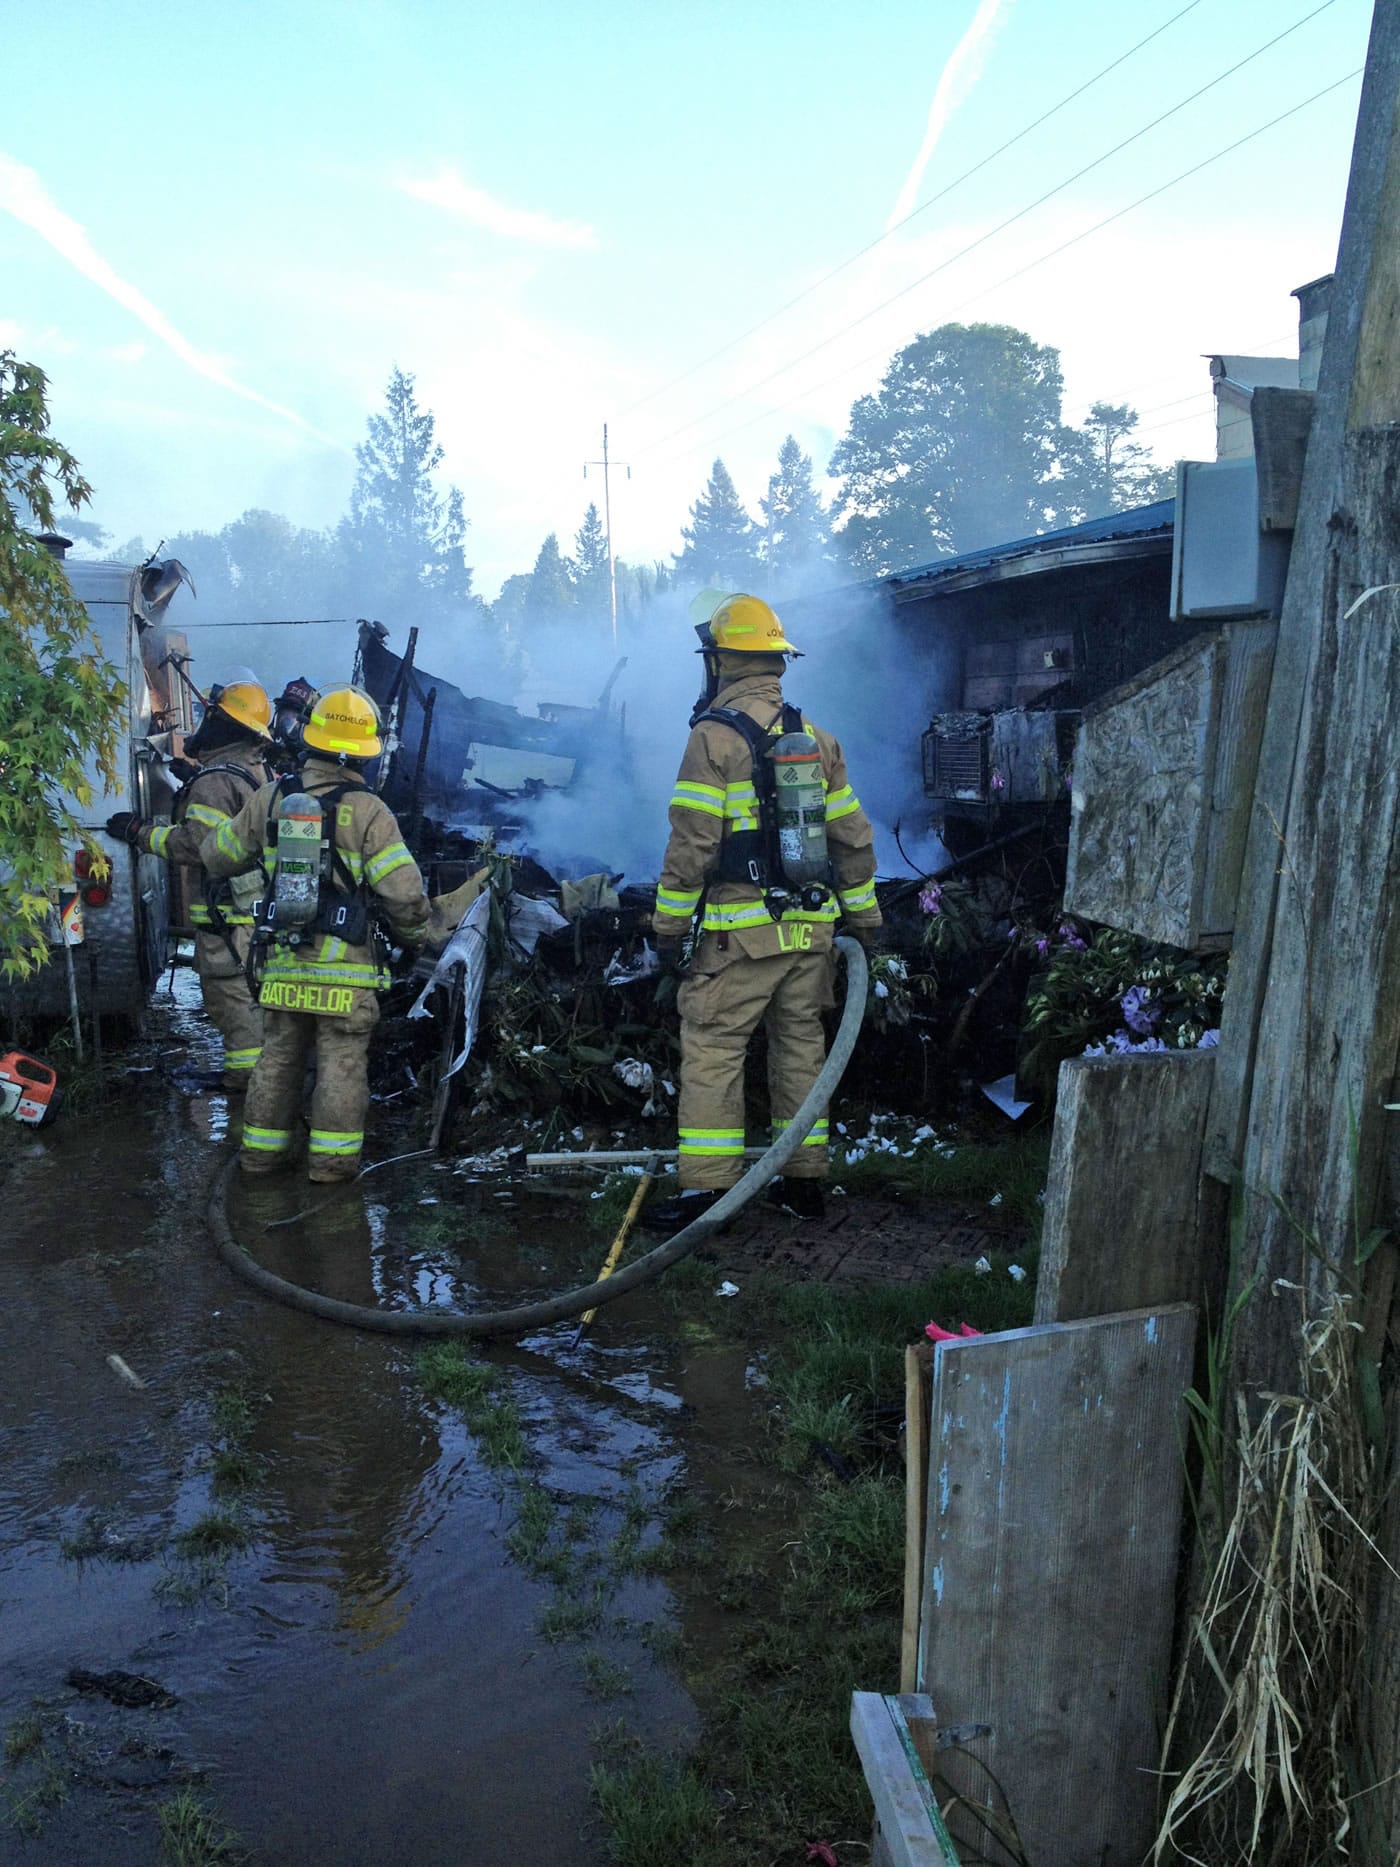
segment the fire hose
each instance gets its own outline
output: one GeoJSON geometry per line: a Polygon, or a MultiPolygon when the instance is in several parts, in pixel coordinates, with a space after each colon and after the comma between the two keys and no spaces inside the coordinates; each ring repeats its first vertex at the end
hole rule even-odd
{"type": "Polygon", "coordinates": [[[233,1234],[227,1211],[228,1190],[237,1168],[236,1155],[218,1173],[209,1199],[208,1214],[219,1255],[235,1274],[266,1295],[290,1307],[344,1325],[391,1335],[435,1337],[444,1336],[513,1337],[560,1322],[614,1301],[654,1280],[728,1223],[787,1164],[824,1110],[852,1053],[864,1015],[868,975],[865,953],[857,940],[841,935],[835,943],[847,963],[845,996],[839,1025],[825,1064],[787,1128],[722,1198],[672,1237],[603,1280],[555,1296],[507,1308],[466,1313],[431,1310],[386,1310],[332,1298],[280,1277],[259,1264],[233,1234]]]}

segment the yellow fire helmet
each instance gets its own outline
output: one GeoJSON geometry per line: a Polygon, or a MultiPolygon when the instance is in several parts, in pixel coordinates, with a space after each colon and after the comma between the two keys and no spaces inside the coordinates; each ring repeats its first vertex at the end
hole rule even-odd
{"type": "Polygon", "coordinates": [[[767,603],[749,594],[735,593],[721,597],[708,622],[698,625],[702,653],[718,650],[729,653],[782,654],[796,655],[800,652],[787,638],[779,618],[767,603]]]}
{"type": "Polygon", "coordinates": [[[226,685],[211,687],[209,695],[210,705],[247,729],[266,738],[270,731],[273,715],[271,702],[264,688],[252,678],[240,678],[226,685]]]}
{"type": "Polygon", "coordinates": [[[302,734],[303,742],[307,749],[339,757],[367,760],[378,756],[382,750],[380,713],[373,699],[359,687],[347,686],[328,691],[315,701],[302,734]]]}

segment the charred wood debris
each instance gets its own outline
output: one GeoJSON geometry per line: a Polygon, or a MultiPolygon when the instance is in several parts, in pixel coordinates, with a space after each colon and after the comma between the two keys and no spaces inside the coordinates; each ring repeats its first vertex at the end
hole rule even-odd
{"type": "MultiPolygon", "coordinates": [[[[590,1144],[619,1129],[634,1129],[647,1144],[673,1142],[680,1053],[674,982],[649,969],[655,884],[606,873],[576,879],[552,873],[533,858],[422,817],[414,826],[413,847],[431,896],[445,896],[476,876],[492,888],[486,984],[473,1052],[452,1087],[446,1136],[464,1138],[469,1120],[475,1149],[531,1124],[540,1145],[565,1144],[580,1127],[590,1144]]],[[[1016,1069],[1027,993],[1061,909],[1068,806],[1013,817],[937,872],[877,883],[885,924],[872,965],[865,1031],[841,1089],[846,1105],[954,1118],[973,1101],[977,1085],[1016,1069]]],[[[389,996],[372,1063],[375,1100],[396,1102],[432,1085],[443,1068],[444,1038],[439,1019],[408,1021],[404,1015],[422,987],[421,976],[398,981],[389,996]]],[[[762,1030],[749,1056],[749,1106],[756,1129],[767,1111],[762,1030]]]]}

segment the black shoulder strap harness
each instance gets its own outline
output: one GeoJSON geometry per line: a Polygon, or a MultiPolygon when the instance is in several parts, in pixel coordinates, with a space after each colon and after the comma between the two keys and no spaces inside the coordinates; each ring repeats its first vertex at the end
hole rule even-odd
{"type": "Polygon", "coordinates": [[[757,887],[762,893],[769,912],[776,921],[790,904],[779,845],[776,771],[769,753],[775,736],[806,731],[801,709],[786,702],[766,728],[749,715],[735,709],[714,707],[697,714],[691,724],[713,720],[736,731],[749,747],[757,805],[758,829],[730,831],[723,841],[713,880],[757,887]]]}

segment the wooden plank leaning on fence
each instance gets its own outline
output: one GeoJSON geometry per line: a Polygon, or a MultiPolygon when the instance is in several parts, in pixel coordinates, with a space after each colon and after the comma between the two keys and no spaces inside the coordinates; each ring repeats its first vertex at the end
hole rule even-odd
{"type": "Polygon", "coordinates": [[[1023,1858],[1038,1867],[1140,1867],[1156,1828],[1156,1777],[1171,1650],[1183,1482],[1183,1396],[1191,1377],[1197,1311],[1181,1305],[938,1344],[933,1362],[927,1536],[919,1686],[932,1697],[941,1726],[986,1725],[986,1735],[939,1753],[939,1781],[963,1796],[961,1810],[945,1803],[954,1843],[1002,1866],[1023,1858]],[[986,1793],[998,1783],[1020,1839],[1017,1853],[988,1839],[1003,1811],[986,1793]],[[979,1833],[979,1803],[992,1817],[979,1833]]]}

